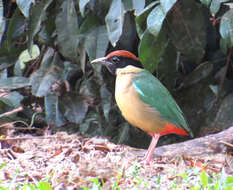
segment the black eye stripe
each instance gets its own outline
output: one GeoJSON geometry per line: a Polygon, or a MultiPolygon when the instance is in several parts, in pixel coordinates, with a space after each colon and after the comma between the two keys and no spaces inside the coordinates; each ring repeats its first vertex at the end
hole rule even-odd
{"type": "Polygon", "coordinates": [[[112,60],[115,62],[118,62],[119,60],[119,58],[114,56],[113,58],[112,56],[112,60]]]}

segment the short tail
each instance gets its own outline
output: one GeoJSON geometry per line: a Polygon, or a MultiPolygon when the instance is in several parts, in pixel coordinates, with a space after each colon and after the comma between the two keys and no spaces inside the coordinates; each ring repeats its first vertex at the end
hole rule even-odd
{"type": "Polygon", "coordinates": [[[160,136],[166,135],[172,133],[179,135],[189,136],[190,135],[187,131],[182,128],[178,127],[175,125],[169,122],[166,122],[164,131],[162,132],[160,132],[160,136]]]}

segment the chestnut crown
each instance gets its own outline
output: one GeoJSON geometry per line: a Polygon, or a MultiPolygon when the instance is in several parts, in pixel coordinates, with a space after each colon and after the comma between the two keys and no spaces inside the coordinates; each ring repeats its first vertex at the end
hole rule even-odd
{"type": "Polygon", "coordinates": [[[110,72],[115,75],[118,68],[123,68],[129,65],[131,65],[139,68],[143,68],[143,67],[139,59],[133,54],[128,51],[122,50],[118,50],[110,53],[105,57],[96,59],[91,62],[91,63],[96,64],[100,64],[105,65],[110,72]]]}

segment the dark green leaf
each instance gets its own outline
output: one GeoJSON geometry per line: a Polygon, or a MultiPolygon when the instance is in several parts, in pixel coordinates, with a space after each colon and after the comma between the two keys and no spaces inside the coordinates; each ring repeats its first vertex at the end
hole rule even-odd
{"type": "Polygon", "coordinates": [[[28,78],[22,77],[11,77],[4,79],[0,79],[0,88],[8,89],[9,90],[21,88],[25,87],[30,86],[30,80],[28,78]]]}
{"type": "Polygon", "coordinates": [[[229,1],[227,0],[212,0],[211,2],[210,9],[211,13],[215,15],[219,10],[221,5],[221,3],[229,1]]]}
{"type": "Polygon", "coordinates": [[[109,39],[112,45],[115,46],[117,41],[118,41],[122,33],[123,24],[124,18],[124,12],[123,5],[121,0],[113,0],[110,8],[107,15],[106,14],[105,20],[107,28],[109,39]]]}
{"type": "Polygon", "coordinates": [[[90,0],[79,0],[79,8],[82,16],[84,17],[84,13],[86,5],[88,4],[90,0]]]}
{"type": "Polygon", "coordinates": [[[29,37],[28,44],[29,53],[31,54],[31,50],[33,43],[34,36],[36,35],[39,30],[41,26],[41,22],[45,19],[45,14],[46,10],[53,0],[41,0],[36,4],[32,6],[31,7],[29,13],[29,24],[28,28],[29,28],[28,32],[29,37]]]}
{"type": "Polygon", "coordinates": [[[81,133],[85,133],[91,135],[103,134],[102,133],[102,132],[97,130],[101,130],[101,122],[99,114],[95,111],[88,111],[88,113],[86,117],[85,121],[80,124],[80,131],[81,133]]]}
{"type": "Polygon", "coordinates": [[[98,94],[99,90],[99,86],[97,82],[97,78],[93,76],[91,77],[90,77],[86,80],[84,80],[81,84],[79,91],[80,94],[89,99],[92,100],[96,98],[98,94]]]}
{"type": "Polygon", "coordinates": [[[105,26],[99,26],[94,28],[86,35],[84,45],[87,52],[90,60],[92,60],[101,57],[105,56],[106,51],[108,46],[108,40],[107,31],[105,26]]]}
{"type": "Polygon", "coordinates": [[[4,15],[3,4],[2,0],[0,2],[0,43],[1,45],[2,38],[5,30],[6,22],[6,21],[3,16],[4,15]]]}
{"type": "Polygon", "coordinates": [[[69,80],[71,76],[75,76],[73,75],[79,71],[81,72],[80,65],[78,64],[72,64],[71,62],[65,61],[64,63],[64,67],[62,76],[62,80],[69,80]]]}
{"type": "Polygon", "coordinates": [[[221,37],[225,40],[223,41],[227,42],[229,48],[233,46],[233,9],[231,9],[225,13],[222,17],[220,24],[220,31],[221,37]]]}
{"type": "Polygon", "coordinates": [[[59,97],[55,95],[52,94],[48,94],[50,95],[45,96],[45,100],[44,98],[45,104],[46,120],[48,124],[55,124],[56,126],[60,126],[65,124],[65,120],[63,116],[63,115],[60,110],[61,108],[59,101],[59,97]]]}
{"type": "Polygon", "coordinates": [[[48,18],[43,26],[42,24],[42,27],[39,33],[38,34],[38,43],[40,44],[44,44],[50,46],[51,46],[51,45],[53,42],[53,36],[52,31],[53,33],[55,29],[55,25],[53,20],[49,19],[48,18]]]}
{"type": "Polygon", "coordinates": [[[47,54],[42,61],[42,63],[39,70],[38,70],[31,75],[30,79],[30,83],[32,86],[32,94],[39,97],[46,96],[51,90],[51,86],[61,79],[64,67],[63,63],[58,54],[56,54],[53,56],[54,51],[51,49],[49,49],[46,54],[47,54]]]}
{"type": "Polygon", "coordinates": [[[70,60],[74,61],[72,62],[77,62],[78,58],[78,48],[80,40],[80,36],[78,34],[79,27],[78,26],[78,19],[75,7],[74,1],[72,0],[67,0],[63,2],[61,6],[61,10],[57,16],[55,21],[56,25],[57,37],[57,41],[59,49],[63,56],[70,60]]]}
{"type": "Polygon", "coordinates": [[[10,20],[7,31],[7,36],[6,40],[7,48],[10,52],[11,47],[12,48],[16,48],[11,46],[15,45],[14,44],[12,40],[17,34],[17,37],[20,33],[20,28],[24,26],[22,26],[23,25],[26,23],[22,23],[21,22],[21,26],[18,26],[20,24],[18,24],[21,17],[19,9],[17,8],[14,13],[11,19],[10,20]]]}
{"type": "Polygon", "coordinates": [[[108,122],[109,119],[109,113],[112,107],[112,95],[107,89],[105,86],[102,86],[100,90],[101,100],[101,102],[105,118],[108,122]]]}
{"type": "Polygon", "coordinates": [[[213,64],[209,62],[206,62],[199,65],[199,66],[194,69],[196,70],[193,70],[190,74],[185,77],[180,87],[187,87],[189,86],[197,83],[203,79],[207,78],[212,72],[214,68],[213,69],[213,64]]]}
{"type": "Polygon", "coordinates": [[[20,10],[27,19],[29,16],[29,10],[32,3],[35,3],[35,0],[16,0],[16,2],[20,10]]]}
{"type": "Polygon", "coordinates": [[[143,11],[139,13],[135,20],[136,22],[137,33],[138,32],[140,38],[141,38],[146,28],[146,21],[149,14],[152,8],[158,4],[159,4],[159,1],[155,1],[151,3],[143,10],[143,11]]]}
{"type": "Polygon", "coordinates": [[[165,85],[168,89],[172,89],[173,88],[175,84],[175,80],[174,79],[177,73],[176,70],[177,65],[176,64],[177,57],[177,53],[175,48],[171,42],[170,40],[165,50],[162,60],[158,65],[157,72],[157,76],[160,80],[161,78],[164,85],[165,83],[165,85]]]}
{"type": "Polygon", "coordinates": [[[190,1],[182,0],[184,1],[179,1],[171,12],[166,18],[168,29],[168,34],[174,45],[181,54],[185,56],[190,62],[199,64],[205,53],[206,39],[206,26],[203,11],[203,7],[198,4],[194,1],[190,1]]]}
{"type": "Polygon", "coordinates": [[[13,92],[12,92],[8,94],[6,94],[8,95],[4,97],[0,97],[0,101],[4,102],[4,103],[13,108],[16,108],[20,106],[20,102],[22,101],[24,97],[19,93],[15,91],[13,92]]]}
{"type": "Polygon", "coordinates": [[[230,42],[225,39],[221,38],[220,41],[220,47],[221,51],[225,54],[227,54],[228,47],[229,45],[228,46],[229,43],[230,42]]]}
{"type": "Polygon", "coordinates": [[[165,34],[162,30],[158,37],[153,36],[148,30],[146,30],[140,42],[139,47],[139,58],[142,62],[143,66],[149,71],[153,73],[156,68],[158,64],[160,61],[161,56],[162,56],[167,45],[167,40],[165,34]]]}
{"type": "Polygon", "coordinates": [[[125,10],[129,11],[131,10],[135,10],[135,15],[137,15],[144,9],[145,5],[145,0],[139,0],[141,1],[135,0],[123,0],[123,2],[125,10]]]}
{"type": "Polygon", "coordinates": [[[163,22],[168,12],[173,6],[176,2],[178,0],[170,0],[166,1],[160,1],[160,5],[157,6],[152,10],[147,19],[147,27],[148,29],[151,33],[152,34],[157,37],[158,36],[163,24],[163,22]]]}
{"type": "Polygon", "coordinates": [[[85,118],[88,108],[88,104],[84,97],[81,96],[75,93],[68,93],[70,94],[66,94],[66,96],[62,97],[61,103],[64,109],[64,115],[67,120],[74,123],[80,124],[83,120],[85,118]]]}
{"type": "Polygon", "coordinates": [[[0,57],[0,70],[7,68],[15,64],[15,61],[18,59],[15,57],[13,58],[9,56],[3,56],[5,57],[0,57]]]}
{"type": "Polygon", "coordinates": [[[99,20],[96,16],[88,15],[89,16],[85,19],[80,27],[79,32],[81,35],[85,36],[96,27],[101,25],[101,24],[99,20]]]}
{"type": "Polygon", "coordinates": [[[209,7],[211,0],[200,0],[202,4],[203,4],[207,7],[209,7]]]}
{"type": "Polygon", "coordinates": [[[138,42],[139,42],[137,33],[136,29],[135,20],[135,16],[132,11],[130,11],[125,13],[124,18],[123,31],[121,36],[118,42],[117,43],[117,47],[116,45],[115,49],[124,49],[129,51],[134,52],[136,47],[138,46],[138,42]]]}

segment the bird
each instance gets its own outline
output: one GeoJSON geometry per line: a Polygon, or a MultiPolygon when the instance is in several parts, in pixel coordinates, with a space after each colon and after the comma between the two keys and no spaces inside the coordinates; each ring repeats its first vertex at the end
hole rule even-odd
{"type": "Polygon", "coordinates": [[[179,135],[189,136],[193,137],[193,134],[186,120],[182,111],[167,89],[155,76],[148,71],[144,69],[140,59],[130,52],[125,50],[115,50],[104,57],[98,58],[90,62],[93,64],[100,64],[106,66],[108,70],[111,74],[116,75],[115,86],[115,100],[124,118],[133,126],[141,129],[151,136],[152,138],[151,142],[143,160],[148,164],[152,161],[153,154],[158,141],[161,136],[173,133],[179,135]]]}

